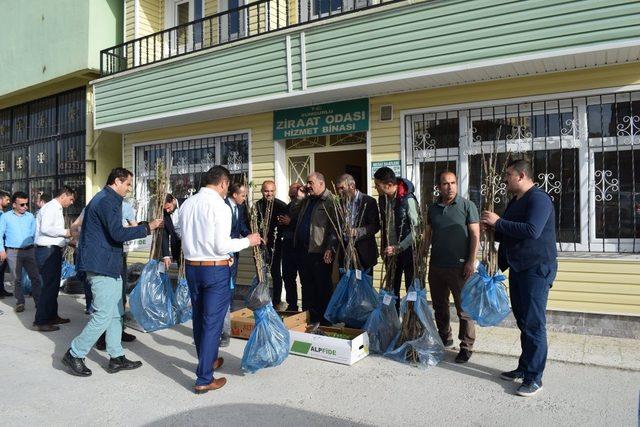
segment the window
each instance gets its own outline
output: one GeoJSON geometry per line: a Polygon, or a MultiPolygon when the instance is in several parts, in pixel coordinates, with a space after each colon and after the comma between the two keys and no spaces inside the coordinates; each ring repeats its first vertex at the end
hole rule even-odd
{"type": "Polygon", "coordinates": [[[148,219],[149,209],[155,204],[153,199],[156,169],[158,163],[170,166],[169,177],[169,192],[175,196],[179,201],[186,199],[199,190],[202,174],[215,165],[223,165],[231,172],[233,180],[243,181],[248,179],[249,165],[249,143],[248,134],[244,133],[233,134],[211,137],[195,138],[184,140],[140,146],[136,147],[134,153],[136,183],[135,188],[136,194],[138,219],[143,220],[148,219]]]}
{"type": "MultiPolygon", "coordinates": [[[[564,251],[639,252],[640,245],[640,92],[633,92],[505,105],[497,104],[453,111],[437,111],[405,115],[404,133],[405,161],[408,177],[414,181],[422,202],[425,206],[438,196],[435,181],[442,170],[457,170],[459,193],[473,201],[481,210],[486,201],[483,188],[484,164],[491,153],[497,153],[498,165],[503,165],[508,158],[528,158],[533,164],[535,184],[549,194],[555,209],[558,248],[564,251]]],[[[503,212],[510,197],[502,183],[494,200],[498,213],[503,212]]]]}
{"type": "Polygon", "coordinates": [[[39,195],[43,193],[53,194],[61,185],[68,185],[77,190],[78,194],[76,201],[66,212],[71,217],[78,215],[84,206],[85,189],[86,103],[86,93],[84,88],[74,90],[37,100],[0,111],[0,188],[8,192],[23,191],[30,195],[30,209],[35,211],[39,195]]]}

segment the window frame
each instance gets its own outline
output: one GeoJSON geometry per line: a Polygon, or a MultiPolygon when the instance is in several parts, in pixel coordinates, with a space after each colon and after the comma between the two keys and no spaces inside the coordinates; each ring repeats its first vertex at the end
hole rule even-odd
{"type": "MultiPolygon", "coordinates": [[[[601,138],[589,138],[589,128],[587,106],[592,105],[591,98],[598,97],[600,106],[606,104],[605,99],[610,98],[619,103],[640,100],[640,86],[634,85],[623,90],[615,88],[552,94],[522,98],[489,100],[477,102],[407,110],[400,111],[401,137],[401,165],[406,177],[415,181],[416,195],[420,199],[421,176],[419,168],[414,172],[419,162],[413,155],[413,137],[408,134],[407,124],[410,116],[422,114],[446,114],[457,113],[459,120],[459,143],[457,149],[436,149],[434,157],[421,161],[445,161],[442,151],[450,152],[449,160],[457,161],[458,184],[459,192],[463,197],[469,197],[469,153],[467,149],[475,146],[471,131],[473,122],[477,115],[471,114],[473,110],[504,108],[520,104],[557,103],[557,112],[561,114],[565,111],[562,102],[570,100],[573,111],[572,124],[567,123],[569,133],[563,133],[565,123],[561,123],[559,136],[530,137],[531,145],[528,150],[540,151],[578,148],[577,168],[579,177],[575,190],[579,193],[579,229],[576,234],[577,242],[557,242],[558,249],[564,253],[579,252],[604,252],[608,254],[636,252],[640,251],[640,238],[609,238],[597,237],[595,216],[596,212],[595,189],[595,154],[604,151],[640,150],[640,143],[636,142],[634,146],[626,146],[619,142],[620,136],[613,136],[601,138]],[[617,99],[624,94],[629,94],[629,98],[617,99]]],[[[502,147],[496,152],[504,152],[505,140],[499,141],[482,141],[482,146],[486,148],[502,147]]],[[[640,113],[634,110],[632,116],[636,116],[640,113]]],[[[505,113],[506,118],[514,115],[505,113]]]]}

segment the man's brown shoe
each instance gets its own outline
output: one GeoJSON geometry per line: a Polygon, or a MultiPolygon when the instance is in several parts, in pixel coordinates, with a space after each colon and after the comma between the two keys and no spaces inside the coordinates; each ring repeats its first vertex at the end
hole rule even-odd
{"type": "Polygon", "coordinates": [[[25,304],[16,304],[15,308],[14,306],[14,310],[16,313],[20,313],[25,311],[25,304]]]}
{"type": "Polygon", "coordinates": [[[223,366],[224,362],[224,359],[221,357],[220,357],[216,359],[213,364],[213,369],[215,370],[219,369],[223,366]]]}
{"type": "Polygon", "coordinates": [[[66,318],[62,318],[58,316],[57,316],[49,323],[52,325],[56,325],[70,323],[70,319],[66,318]]]}
{"type": "Polygon", "coordinates": [[[221,388],[225,385],[227,381],[225,377],[220,377],[220,378],[213,380],[210,384],[206,385],[196,386],[194,388],[195,393],[198,394],[203,394],[211,390],[216,390],[221,388]]]}
{"type": "Polygon", "coordinates": [[[35,325],[34,323],[34,328],[36,331],[43,332],[47,332],[58,331],[60,328],[58,326],[49,324],[35,325]]]}

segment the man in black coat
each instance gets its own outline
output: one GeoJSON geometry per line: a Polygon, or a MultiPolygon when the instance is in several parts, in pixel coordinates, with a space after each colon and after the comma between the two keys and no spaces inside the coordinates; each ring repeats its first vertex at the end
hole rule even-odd
{"type": "Polygon", "coordinates": [[[258,226],[262,235],[264,224],[269,223],[269,228],[267,234],[267,251],[268,261],[271,267],[271,275],[273,287],[273,305],[277,310],[281,303],[282,283],[282,269],[281,265],[282,255],[282,237],[283,231],[281,228],[282,224],[278,222],[278,218],[288,215],[288,206],[282,201],[275,198],[276,186],[273,180],[267,180],[262,183],[261,191],[263,198],[257,201],[258,226]],[[267,206],[271,206],[269,214],[267,212],[267,206]]]}
{"type": "Polygon", "coordinates": [[[163,215],[164,223],[162,243],[162,251],[163,261],[166,269],[168,269],[172,261],[176,261],[180,265],[181,243],[180,237],[176,230],[172,216],[176,209],[177,201],[173,195],[167,194],[165,198],[165,202],[163,208],[163,215]]]}
{"type": "MultiPolygon", "coordinates": [[[[357,267],[361,270],[366,271],[372,274],[373,267],[377,264],[378,256],[378,250],[375,238],[375,234],[380,230],[380,221],[378,207],[375,199],[357,190],[354,177],[348,174],[343,174],[337,179],[336,189],[344,201],[349,204],[351,213],[350,218],[344,220],[351,220],[351,228],[355,234],[355,247],[358,258],[357,267]]],[[[347,236],[342,236],[346,245],[347,236]]]]}

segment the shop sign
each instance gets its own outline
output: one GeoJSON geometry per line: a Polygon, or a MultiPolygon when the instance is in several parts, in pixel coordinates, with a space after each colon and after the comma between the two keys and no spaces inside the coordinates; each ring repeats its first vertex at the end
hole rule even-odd
{"type": "Polygon", "coordinates": [[[393,170],[393,171],[398,177],[402,175],[401,170],[401,160],[388,160],[386,161],[377,161],[371,162],[371,175],[373,176],[377,170],[383,167],[388,167],[393,170]]]}
{"type": "Polygon", "coordinates": [[[369,98],[304,107],[274,111],[274,125],[273,134],[274,140],[311,137],[317,136],[361,132],[366,132],[369,128],[369,98]]]}

